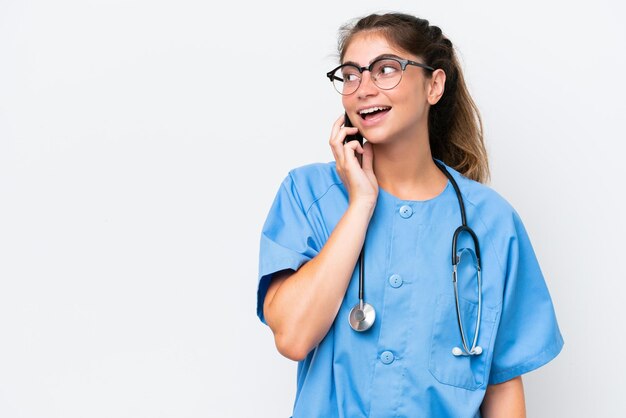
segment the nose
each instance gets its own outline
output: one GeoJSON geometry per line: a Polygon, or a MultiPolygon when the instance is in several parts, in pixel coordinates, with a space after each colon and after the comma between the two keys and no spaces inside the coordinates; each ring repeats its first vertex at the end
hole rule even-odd
{"type": "Polygon", "coordinates": [[[378,93],[378,89],[374,82],[370,71],[363,71],[360,84],[357,90],[357,95],[359,99],[374,95],[378,93]]]}

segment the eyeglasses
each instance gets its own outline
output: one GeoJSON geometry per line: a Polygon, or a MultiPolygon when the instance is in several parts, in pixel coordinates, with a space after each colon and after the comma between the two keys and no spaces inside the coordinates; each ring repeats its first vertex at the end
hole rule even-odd
{"type": "Polygon", "coordinates": [[[388,90],[395,88],[400,82],[407,65],[411,65],[423,68],[430,71],[434,71],[434,68],[414,61],[404,59],[387,57],[374,60],[368,67],[360,67],[354,64],[343,64],[328,72],[326,75],[333,84],[338,93],[345,95],[349,95],[355,92],[359,88],[362,78],[363,71],[370,71],[371,76],[374,83],[379,89],[388,90]]]}

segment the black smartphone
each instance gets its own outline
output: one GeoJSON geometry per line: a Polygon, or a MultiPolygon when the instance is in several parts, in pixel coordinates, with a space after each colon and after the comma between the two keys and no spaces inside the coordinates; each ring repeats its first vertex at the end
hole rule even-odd
{"type": "MultiPolygon", "coordinates": [[[[363,145],[363,137],[360,133],[360,132],[355,133],[357,134],[351,135],[347,135],[344,141],[344,144],[348,142],[356,140],[362,145],[363,145]]],[[[353,125],[348,117],[347,113],[345,113],[345,117],[344,126],[347,127],[353,127],[353,125]]]]}

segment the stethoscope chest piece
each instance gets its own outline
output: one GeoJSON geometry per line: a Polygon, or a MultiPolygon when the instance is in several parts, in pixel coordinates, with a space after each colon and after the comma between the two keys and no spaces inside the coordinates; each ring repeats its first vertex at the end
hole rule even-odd
{"type": "Polygon", "coordinates": [[[351,328],[355,330],[360,332],[368,330],[373,324],[375,320],[376,316],[376,312],[372,305],[361,301],[351,309],[349,316],[349,321],[351,328]]]}

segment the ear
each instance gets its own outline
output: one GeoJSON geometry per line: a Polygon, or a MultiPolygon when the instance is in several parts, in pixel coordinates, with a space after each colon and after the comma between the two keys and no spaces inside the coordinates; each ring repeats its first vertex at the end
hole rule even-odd
{"type": "Polygon", "coordinates": [[[441,69],[437,69],[433,72],[428,85],[428,93],[427,97],[428,101],[431,106],[436,104],[440,99],[444,92],[445,86],[446,76],[445,72],[441,69]]]}

